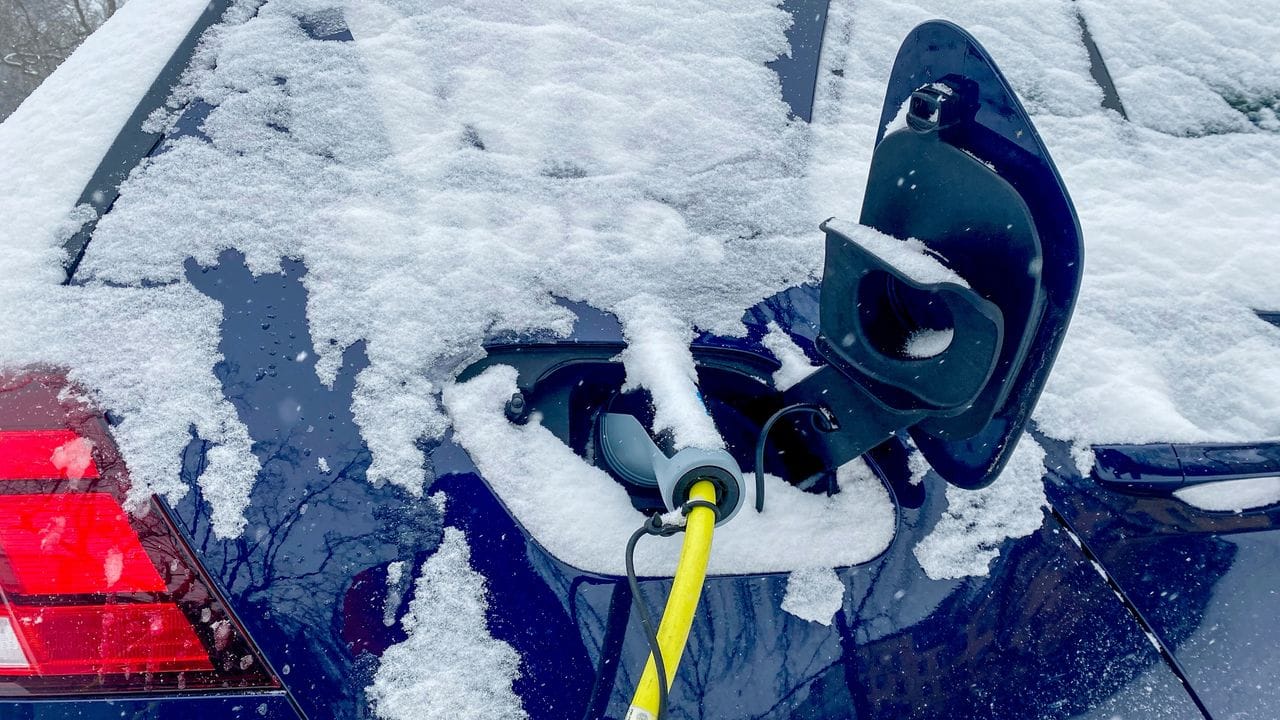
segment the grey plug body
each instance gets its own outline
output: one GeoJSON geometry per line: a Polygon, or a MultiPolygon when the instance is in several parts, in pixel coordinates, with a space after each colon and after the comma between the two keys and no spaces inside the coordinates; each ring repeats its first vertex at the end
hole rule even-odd
{"type": "Polygon", "coordinates": [[[600,443],[605,463],[627,481],[639,486],[657,488],[668,510],[675,510],[687,501],[691,486],[698,480],[709,480],[717,487],[718,526],[736,516],[743,502],[742,473],[735,459],[725,450],[706,450],[698,448],[685,448],[669,456],[658,447],[640,421],[630,414],[607,413],[601,418],[600,443]]]}

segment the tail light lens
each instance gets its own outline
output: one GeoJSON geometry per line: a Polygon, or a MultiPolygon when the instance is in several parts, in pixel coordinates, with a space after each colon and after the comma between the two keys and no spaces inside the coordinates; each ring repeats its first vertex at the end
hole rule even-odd
{"type": "Polygon", "coordinates": [[[135,514],[124,510],[129,474],[110,436],[104,418],[58,373],[0,376],[0,696],[279,687],[278,682],[154,497],[135,514]]]}

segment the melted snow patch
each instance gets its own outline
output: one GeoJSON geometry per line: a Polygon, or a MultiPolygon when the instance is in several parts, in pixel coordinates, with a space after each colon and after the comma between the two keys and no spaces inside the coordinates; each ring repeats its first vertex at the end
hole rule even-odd
{"type": "Polygon", "coordinates": [[[781,607],[784,611],[802,619],[830,626],[835,614],[842,607],[845,587],[832,568],[802,568],[792,572],[789,577],[781,607]]]}
{"type": "Polygon", "coordinates": [[[1236,512],[1280,503],[1280,477],[1260,477],[1209,483],[1185,488],[1175,491],[1174,495],[1180,500],[1200,509],[1211,511],[1232,511],[1236,512]]]}
{"type": "Polygon", "coordinates": [[[916,545],[914,554],[929,577],[935,579],[957,578],[972,575],[986,575],[991,561],[999,555],[1000,546],[1006,539],[1027,536],[1039,529],[1043,521],[1042,508],[1046,503],[1043,484],[1045,452],[1030,435],[1023,435],[1005,468],[993,484],[980,490],[966,490],[952,486],[946,488],[948,507],[933,530],[916,545]]]}
{"type": "Polygon", "coordinates": [[[398,609],[402,599],[405,588],[402,584],[405,578],[404,571],[407,561],[393,561],[387,565],[387,592],[384,599],[383,618],[384,625],[390,627],[394,625],[398,609]]]}
{"type": "Polygon", "coordinates": [[[108,550],[103,563],[103,572],[105,581],[108,588],[113,587],[119,580],[122,575],[124,556],[118,547],[113,547],[108,550]]]}
{"type": "Polygon", "coordinates": [[[909,481],[912,485],[917,485],[921,484],[927,475],[932,469],[928,461],[909,437],[906,441],[909,450],[908,463],[908,469],[910,474],[909,481]]]}
{"type": "Polygon", "coordinates": [[[1077,442],[1072,444],[1071,449],[1071,457],[1077,472],[1083,477],[1089,477],[1091,474],[1095,465],[1095,455],[1091,446],[1087,444],[1077,442]]]}
{"type": "Polygon", "coordinates": [[[375,715],[386,720],[429,720],[463,718],[478,720],[508,720],[528,717],[511,686],[519,674],[519,655],[506,643],[492,638],[486,625],[487,583],[470,565],[470,549],[461,530],[448,526],[435,553],[426,561],[415,585],[415,595],[402,622],[408,636],[405,641],[386,649],[368,692],[375,715]]]}
{"type": "MultiPolygon", "coordinates": [[[[633,508],[623,487],[603,470],[590,465],[535,420],[521,426],[507,422],[502,406],[515,390],[516,369],[499,364],[466,383],[450,385],[444,392],[444,403],[455,423],[455,439],[466,449],[484,477],[516,518],[553,556],[584,571],[619,575],[624,571],[622,552],[631,533],[644,522],[645,516],[633,508]],[[565,517],[592,517],[592,523],[565,522],[565,517]]],[[[867,562],[886,548],[894,535],[895,512],[886,489],[862,460],[855,460],[836,471],[840,492],[830,497],[806,493],[775,477],[766,474],[767,509],[763,514],[754,512],[754,482],[744,478],[745,507],[733,521],[717,529],[708,571],[715,574],[787,571],[800,567],[838,567],[867,562]]],[[[680,543],[655,540],[637,546],[636,569],[644,575],[668,575],[675,569],[680,543]]]]}

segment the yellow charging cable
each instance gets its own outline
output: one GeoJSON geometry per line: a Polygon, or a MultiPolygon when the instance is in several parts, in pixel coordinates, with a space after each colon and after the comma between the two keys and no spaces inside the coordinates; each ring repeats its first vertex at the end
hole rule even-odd
{"type": "MultiPolygon", "coordinates": [[[[702,480],[691,485],[689,501],[707,503],[694,505],[689,509],[684,530],[685,536],[673,582],[660,625],[656,633],[658,646],[665,668],[666,686],[670,687],[685,647],[705,580],[714,529],[717,521],[716,512],[709,507],[717,501],[715,487],[710,481],[702,480]]],[[[659,718],[661,700],[657,665],[651,652],[626,716],[626,720],[655,720],[659,718]]]]}

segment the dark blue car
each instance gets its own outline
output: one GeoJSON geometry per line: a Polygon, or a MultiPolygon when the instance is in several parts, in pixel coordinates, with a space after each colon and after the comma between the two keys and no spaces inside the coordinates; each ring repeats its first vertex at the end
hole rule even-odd
{"type": "MultiPolygon", "coordinates": [[[[1030,419],[1068,328],[1085,261],[1076,207],[1024,108],[986,51],[961,28],[939,20],[908,28],[884,95],[859,223],[826,222],[824,277],[783,290],[745,311],[742,336],[700,332],[689,345],[698,402],[723,438],[722,447],[695,453],[655,427],[662,401],[630,382],[622,359],[632,341],[615,315],[572,299],[555,300],[572,327],[565,334],[495,332],[480,355],[456,359],[443,400],[454,428],[418,443],[434,479],[424,494],[366,477],[374,459],[352,409],[358,373],[370,364],[363,341],[346,347],[330,383],[322,382],[308,309],[308,266],[299,258],[259,273],[239,250],[221,251],[213,264],[187,260],[181,279],[222,308],[217,384],[248,432],[258,467],[239,533],[224,533],[197,478],[216,460],[216,444],[192,428],[179,467],[186,495],[137,500],[115,428],[123,419],[56,366],[0,367],[0,718],[363,718],[367,717],[712,718],[1266,719],[1280,717],[1280,503],[1224,510],[1175,492],[1280,476],[1280,442],[1076,445],[1045,435],[1030,419]],[[592,525],[620,515],[583,516],[580,505],[538,508],[534,470],[563,462],[584,463],[634,518],[632,548],[565,539],[545,523],[592,525]],[[978,537],[948,500],[989,486],[1030,447],[1043,448],[1045,502],[1027,529],[978,537]],[[698,529],[704,528],[712,562],[679,652],[653,637],[673,584],[674,550],[698,529]],[[732,526],[777,532],[759,518],[795,507],[832,508],[858,494],[884,504],[856,527],[793,523],[797,536],[770,537],[779,557],[749,557],[732,526]],[[969,541],[974,573],[930,563],[940,528],[969,541]],[[636,710],[635,691],[655,650],[669,670],[660,704],[636,710]],[[517,448],[506,472],[473,450],[537,435],[517,448]],[[917,241],[911,259],[882,243],[887,236],[917,241]],[[489,421],[467,415],[488,401],[489,421]],[[640,551],[638,574],[622,559],[640,551]]],[[[212,2],[198,19],[106,154],[80,199],[97,212],[65,238],[67,285],[85,283],[97,226],[110,217],[125,177],[187,140],[209,141],[202,126],[218,104],[180,96],[164,129],[142,122],[167,101],[204,31],[222,21],[227,3],[212,2]]],[[[795,122],[811,120],[827,3],[789,1],[791,53],[770,63],[795,122]]],[[[348,43],[353,37],[339,11],[296,17],[298,42],[348,43]]],[[[585,171],[565,164],[547,171],[563,180],[585,171]]],[[[466,141],[484,151],[482,130],[466,141]]]]}

